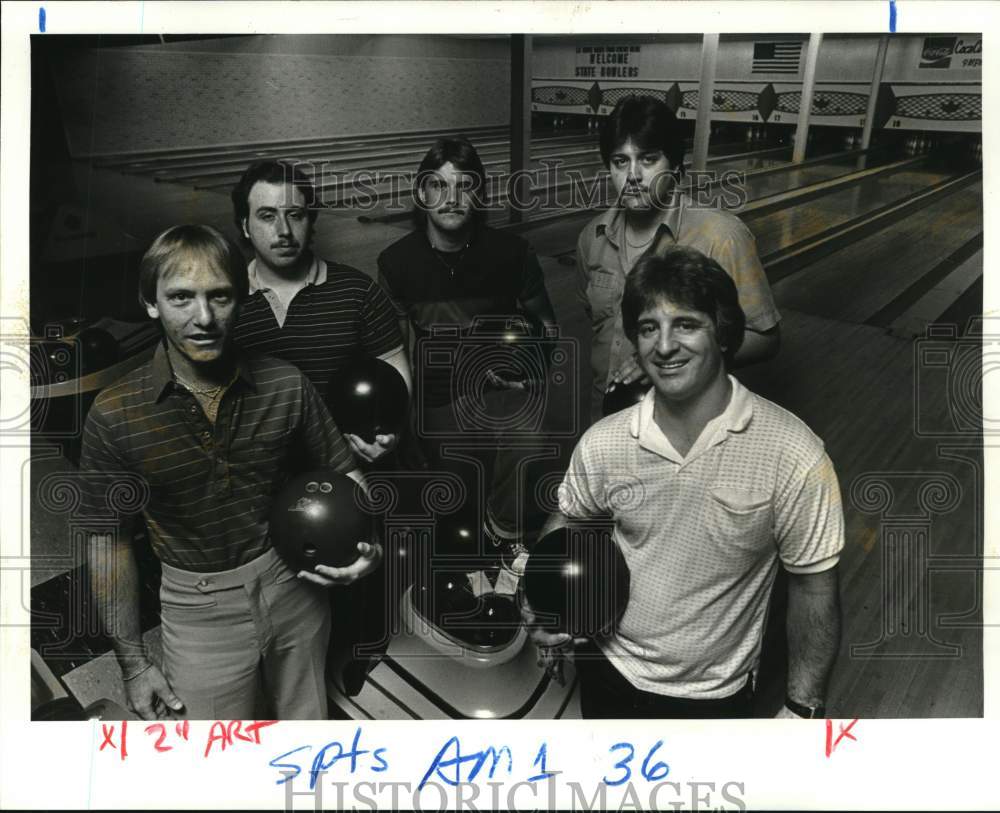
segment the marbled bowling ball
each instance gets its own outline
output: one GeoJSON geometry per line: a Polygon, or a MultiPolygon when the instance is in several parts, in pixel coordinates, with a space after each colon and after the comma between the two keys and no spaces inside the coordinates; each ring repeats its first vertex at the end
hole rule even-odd
{"type": "Polygon", "coordinates": [[[273,501],[270,517],[271,542],[292,570],[312,570],[318,564],[334,567],[344,567],[354,562],[359,557],[358,542],[372,542],[372,522],[364,493],[358,484],[347,476],[328,469],[320,469],[297,475],[287,482],[273,501]]]}

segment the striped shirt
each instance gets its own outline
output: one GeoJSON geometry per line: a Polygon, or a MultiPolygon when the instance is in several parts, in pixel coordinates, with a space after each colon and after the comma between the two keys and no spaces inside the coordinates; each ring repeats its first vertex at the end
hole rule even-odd
{"type": "Polygon", "coordinates": [[[575,450],[559,494],[560,511],[568,517],[582,519],[611,514],[615,524],[614,536],[631,571],[630,601],[615,634],[598,644],[631,684],[644,691],[694,699],[724,698],[736,692],[758,665],[769,597],[779,564],[792,573],[817,573],[835,566],[844,543],[844,524],[838,480],[821,440],[796,416],[751,392],[730,376],[732,394],[725,412],[708,422],[686,455],[680,455],[654,421],[655,389],[639,404],[599,421],[585,433],[575,450]]]}
{"type": "Polygon", "coordinates": [[[357,355],[381,356],[402,346],[403,342],[392,305],[380,286],[364,273],[349,266],[317,260],[306,284],[285,308],[270,289],[261,286],[250,263],[251,295],[241,306],[234,334],[235,342],[245,350],[272,355],[294,364],[306,375],[324,398],[335,373],[346,366],[357,355]]]}
{"type": "MultiPolygon", "coordinates": [[[[579,298],[592,321],[593,337],[591,356],[593,379],[591,402],[593,421],[601,416],[603,398],[611,377],[635,351],[625,334],[620,310],[626,277],[643,253],[631,250],[626,257],[623,210],[611,208],[590,221],[578,237],[576,259],[579,298]]],[[[657,253],[676,245],[692,248],[717,261],[735,282],[748,330],[763,332],[776,326],[780,319],[766,275],[760,261],[752,233],[736,216],[716,209],[696,206],[685,196],[679,196],[676,204],[665,209],[650,251],[657,253]]]]}
{"type": "Polygon", "coordinates": [[[292,472],[327,466],[344,473],[356,468],[351,452],[310,382],[291,364],[263,356],[240,356],[237,377],[222,396],[215,424],[210,423],[192,394],[174,380],[165,347],[161,342],[151,360],[100,392],[89,412],[84,430],[81,463],[81,512],[97,522],[115,518],[110,506],[118,472],[138,474],[148,484],[149,496],[142,510],[154,551],[164,563],[194,572],[214,572],[231,569],[253,560],[270,547],[268,520],[273,496],[292,472]]]}

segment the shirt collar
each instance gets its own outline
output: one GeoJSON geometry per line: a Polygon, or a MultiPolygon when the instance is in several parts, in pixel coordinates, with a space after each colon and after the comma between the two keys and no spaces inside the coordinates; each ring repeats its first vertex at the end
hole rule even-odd
{"type": "MultiPolygon", "coordinates": [[[[729,374],[731,389],[730,400],[723,412],[708,422],[686,457],[690,460],[694,454],[724,441],[729,434],[743,431],[752,419],[753,411],[753,393],[729,374]]],[[[680,456],[653,419],[655,396],[655,389],[650,389],[631,415],[629,430],[632,437],[638,440],[641,447],[677,462],[682,462],[686,459],[680,456]]]]}
{"type": "MultiPolygon", "coordinates": [[[[595,234],[599,236],[604,235],[617,249],[621,242],[621,234],[625,222],[624,209],[613,206],[606,210],[595,224],[595,234]]],[[[678,192],[674,196],[670,205],[663,209],[659,225],[667,229],[675,240],[679,240],[682,215],[688,204],[687,196],[678,192]]]]}
{"type": "MultiPolygon", "coordinates": [[[[158,344],[143,380],[143,396],[149,403],[159,403],[169,391],[179,386],[175,380],[166,347],[166,340],[162,339],[158,344]]],[[[245,356],[237,351],[236,363],[237,367],[237,380],[243,382],[252,389],[256,390],[256,383],[249,365],[245,356]]]]}
{"type": "MultiPolygon", "coordinates": [[[[325,261],[313,256],[311,263],[304,282],[303,286],[324,284],[327,280],[327,266],[325,261]]],[[[255,257],[248,265],[249,294],[270,290],[270,286],[263,283],[258,274],[255,257]]]]}

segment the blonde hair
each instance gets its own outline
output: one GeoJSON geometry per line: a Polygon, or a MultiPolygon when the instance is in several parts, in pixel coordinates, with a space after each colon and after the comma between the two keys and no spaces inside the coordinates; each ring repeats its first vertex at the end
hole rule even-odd
{"type": "Polygon", "coordinates": [[[139,301],[142,306],[155,303],[157,286],[160,277],[173,271],[180,260],[194,256],[224,273],[233,285],[238,301],[244,299],[248,291],[247,268],[245,258],[233,242],[212,226],[198,224],[186,224],[170,227],[156,237],[140,261],[139,272],[139,301]]]}

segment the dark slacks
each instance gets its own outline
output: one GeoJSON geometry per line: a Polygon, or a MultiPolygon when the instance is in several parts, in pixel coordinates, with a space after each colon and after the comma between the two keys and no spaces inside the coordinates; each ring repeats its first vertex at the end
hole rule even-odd
{"type": "Polygon", "coordinates": [[[744,687],[734,695],[719,699],[703,700],[673,697],[644,691],[633,686],[614,666],[592,641],[577,647],[574,659],[581,690],[581,709],[583,718],[625,719],[738,719],[750,717],[753,698],[753,684],[749,677],[744,687]]]}

